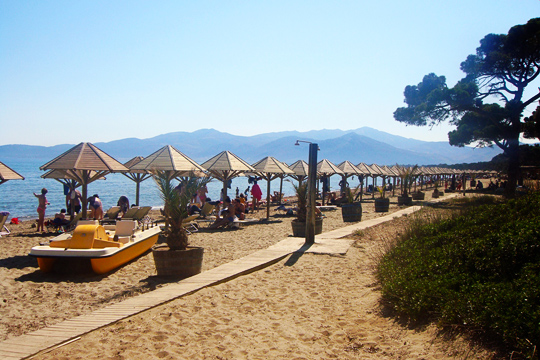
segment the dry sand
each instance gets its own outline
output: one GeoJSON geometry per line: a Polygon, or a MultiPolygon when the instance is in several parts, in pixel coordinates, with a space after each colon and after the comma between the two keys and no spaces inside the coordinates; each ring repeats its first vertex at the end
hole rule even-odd
{"type": "MultiPolygon", "coordinates": [[[[440,335],[434,325],[421,328],[410,328],[388,315],[380,304],[380,290],[374,275],[374,254],[380,246],[382,235],[393,237],[407,219],[401,218],[366,231],[344,257],[306,254],[299,257],[294,255],[262,270],[192,294],[85,335],[79,340],[50,352],[37,355],[37,359],[160,359],[206,358],[211,359],[322,359],[332,358],[355,359],[413,359],[488,358],[490,353],[473,347],[460,338],[447,339],[440,335]]],[[[4,339],[20,335],[92,311],[134,295],[165,285],[167,281],[156,277],[152,256],[150,252],[105,276],[85,274],[72,275],[44,274],[39,271],[36,260],[27,255],[31,247],[44,240],[41,234],[35,234],[31,223],[10,226],[12,234],[1,238],[4,250],[0,258],[0,338],[4,339]]],[[[291,219],[273,211],[270,222],[245,226],[238,230],[208,230],[204,228],[190,236],[190,244],[205,247],[203,271],[268,247],[291,235],[291,219]]],[[[345,226],[340,210],[325,212],[323,232],[345,226]]],[[[373,201],[363,202],[364,220],[388,214],[375,213],[373,201]]],[[[397,210],[396,198],[392,198],[390,212],[397,210]]],[[[263,218],[267,212],[259,211],[256,215],[263,218]]]]}

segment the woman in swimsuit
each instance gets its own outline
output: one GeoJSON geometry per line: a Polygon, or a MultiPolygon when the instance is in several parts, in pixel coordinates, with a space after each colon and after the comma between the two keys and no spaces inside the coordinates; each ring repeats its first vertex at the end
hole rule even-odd
{"type": "Polygon", "coordinates": [[[38,194],[34,193],[34,196],[38,198],[38,206],[37,211],[39,216],[38,221],[37,232],[41,231],[44,232],[44,224],[45,212],[47,205],[51,205],[50,204],[47,200],[46,195],[48,191],[45,187],[41,190],[41,194],[38,194]]]}
{"type": "Polygon", "coordinates": [[[97,194],[94,194],[92,197],[88,198],[89,210],[91,210],[91,217],[95,220],[102,220],[103,218],[103,208],[102,203],[97,194]]]}

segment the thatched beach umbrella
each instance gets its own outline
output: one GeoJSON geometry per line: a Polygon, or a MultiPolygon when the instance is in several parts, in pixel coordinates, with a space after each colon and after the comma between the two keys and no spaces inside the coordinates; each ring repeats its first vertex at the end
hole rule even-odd
{"type": "MultiPolygon", "coordinates": [[[[328,160],[326,159],[322,159],[317,165],[317,173],[318,171],[320,177],[328,179],[331,175],[337,174],[342,175],[343,171],[338,168],[338,167],[328,160]]],[[[325,202],[326,193],[326,189],[323,185],[323,190],[322,205],[325,205],[324,200],[325,202]]],[[[325,180],[328,181],[330,180],[325,180]]]]}
{"type": "Polygon", "coordinates": [[[141,162],[145,158],[141,156],[136,156],[123,164],[130,170],[122,174],[136,183],[136,198],[135,203],[138,207],[139,204],[140,192],[140,183],[148,179],[152,176],[150,172],[146,170],[140,170],[132,169],[135,165],[141,162]]]}
{"type": "Polygon", "coordinates": [[[336,166],[343,172],[343,174],[341,174],[342,179],[341,192],[342,194],[345,190],[346,186],[346,179],[355,175],[359,176],[363,176],[360,170],[353,164],[350,161],[346,160],[336,166]]]}
{"type": "Polygon", "coordinates": [[[213,176],[223,182],[223,197],[227,196],[227,184],[229,180],[239,176],[244,172],[255,172],[254,168],[236,155],[228,151],[223,151],[205,162],[201,165],[213,176]]]}
{"type": "Polygon", "coordinates": [[[356,165],[356,166],[362,175],[361,182],[361,193],[360,197],[361,201],[363,197],[364,179],[366,179],[366,186],[367,184],[367,177],[372,176],[373,170],[366,164],[362,162],[356,165]]]}
{"type": "Polygon", "coordinates": [[[109,173],[118,172],[124,172],[129,170],[125,166],[92,144],[83,142],[75,146],[49,162],[40,167],[41,170],[66,170],[82,187],[82,217],[86,219],[87,213],[87,185],[92,182],[104,176],[109,173]]]}
{"type": "MultiPolygon", "coordinates": [[[[41,178],[46,179],[53,179],[68,187],[71,195],[77,188],[83,185],[78,182],[76,177],[68,170],[55,169],[49,171],[41,176],[41,178]]],[[[75,202],[71,200],[71,209],[69,212],[73,218],[74,214],[75,202]]],[[[96,176],[96,171],[91,171],[89,175],[91,179],[96,176]]],[[[103,176],[98,178],[98,179],[102,180],[107,179],[103,176]]],[[[67,207],[67,200],[66,205],[67,207]]]]}
{"type": "Polygon", "coordinates": [[[393,181],[392,194],[393,196],[395,194],[396,180],[397,177],[399,177],[399,173],[392,167],[390,167],[385,165],[381,167],[381,168],[387,176],[392,177],[393,181]]]}
{"type": "Polygon", "coordinates": [[[129,170],[132,171],[144,171],[151,172],[156,170],[165,171],[170,180],[180,176],[186,172],[206,171],[206,169],[184,154],[171,145],[166,145],[140,161],[131,166],[129,170]]]}
{"type": "Polygon", "coordinates": [[[271,200],[270,193],[270,182],[275,179],[286,174],[294,174],[294,172],[285,164],[272,157],[266,157],[251,165],[255,170],[256,174],[266,180],[267,180],[267,220],[270,215],[270,204],[271,200]]]}
{"type": "Polygon", "coordinates": [[[2,184],[10,180],[24,180],[24,177],[6,165],[4,163],[0,162],[0,184],[2,184]]]}
{"type": "Polygon", "coordinates": [[[373,198],[375,197],[376,185],[376,178],[382,175],[382,171],[376,164],[367,165],[371,172],[373,190],[372,197],[373,198]]]}
{"type": "Polygon", "coordinates": [[[130,167],[129,172],[140,171],[145,171],[151,174],[155,171],[163,171],[169,180],[183,177],[187,173],[203,172],[207,170],[203,167],[171,145],[166,145],[130,167]]]}
{"type": "Polygon", "coordinates": [[[293,172],[293,174],[289,174],[288,176],[292,177],[300,183],[306,178],[309,176],[309,164],[302,160],[298,160],[289,166],[289,167],[293,172]]]}

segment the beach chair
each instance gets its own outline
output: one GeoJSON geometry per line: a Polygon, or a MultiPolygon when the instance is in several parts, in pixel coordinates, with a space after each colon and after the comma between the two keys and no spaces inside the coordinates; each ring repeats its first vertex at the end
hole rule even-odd
{"type": "Polygon", "coordinates": [[[103,219],[100,221],[102,225],[105,224],[110,224],[115,222],[121,210],[119,206],[112,206],[105,214],[103,219]]]}
{"type": "Polygon", "coordinates": [[[8,228],[5,225],[6,222],[10,213],[8,212],[0,212],[0,238],[2,235],[6,235],[10,234],[10,232],[8,228]]]}
{"type": "Polygon", "coordinates": [[[196,214],[189,216],[185,219],[182,221],[182,225],[186,231],[187,233],[191,235],[193,232],[197,232],[198,231],[198,227],[195,225],[193,221],[199,217],[199,214],[196,214]]]}
{"type": "Polygon", "coordinates": [[[104,218],[109,218],[107,219],[115,220],[120,212],[120,206],[113,206],[105,213],[104,218]]]}
{"type": "Polygon", "coordinates": [[[147,216],[149,212],[152,208],[151,206],[143,206],[145,207],[140,207],[138,211],[134,214],[132,218],[140,222],[147,216]]]}
{"type": "Polygon", "coordinates": [[[139,207],[131,207],[123,216],[122,218],[125,219],[132,219],[134,216],[140,209],[139,207]]]}
{"type": "Polygon", "coordinates": [[[202,218],[206,218],[212,215],[215,209],[215,205],[209,204],[211,203],[206,202],[202,208],[201,211],[200,215],[202,218]]]}

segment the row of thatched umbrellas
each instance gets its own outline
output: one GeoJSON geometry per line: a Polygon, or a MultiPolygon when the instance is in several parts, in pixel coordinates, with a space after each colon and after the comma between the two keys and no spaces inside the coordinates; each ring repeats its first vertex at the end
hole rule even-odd
{"type": "MultiPolygon", "coordinates": [[[[140,183],[152,176],[152,171],[158,170],[166,172],[170,179],[182,179],[193,174],[200,176],[211,176],[223,182],[223,194],[226,195],[228,181],[236,177],[248,175],[259,177],[267,181],[267,199],[270,200],[270,181],[288,176],[300,181],[308,177],[308,164],[302,160],[297,161],[289,166],[272,157],[267,157],[251,165],[229,151],[223,151],[200,165],[182,153],[172,146],[167,145],[145,158],[138,156],[122,164],[92,144],[88,143],[80,143],[52,160],[41,166],[40,170],[50,170],[41,177],[55,179],[72,189],[82,186],[83,212],[82,217],[86,218],[87,185],[95,180],[102,179],[109,173],[121,173],[136,183],[136,203],[139,204],[140,183]]],[[[361,164],[355,165],[346,160],[337,166],[325,159],[318,162],[317,169],[318,177],[327,177],[338,173],[344,180],[355,175],[361,177],[372,177],[374,183],[376,177],[382,177],[383,181],[388,177],[399,177],[402,167],[396,166],[391,167],[361,164]]],[[[426,168],[417,168],[417,176],[436,176],[457,174],[456,170],[430,167],[426,168]]],[[[23,179],[23,177],[5,165],[0,162],[0,184],[8,180],[23,179]]],[[[267,201],[267,218],[270,212],[270,201],[267,201]]]]}

